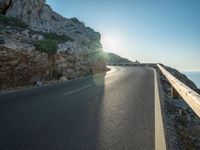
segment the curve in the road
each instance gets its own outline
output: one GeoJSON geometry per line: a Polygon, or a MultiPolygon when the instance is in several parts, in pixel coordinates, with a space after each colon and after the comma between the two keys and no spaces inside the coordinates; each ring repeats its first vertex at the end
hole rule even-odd
{"type": "Polygon", "coordinates": [[[154,108],[155,104],[154,85],[154,73],[153,69],[144,67],[113,67],[110,72],[100,74],[60,84],[42,88],[38,88],[30,90],[2,95],[0,97],[0,149],[17,150],[41,149],[54,150],[60,149],[85,150],[131,150],[135,149],[140,150],[151,150],[155,149],[155,115],[154,108]]]}

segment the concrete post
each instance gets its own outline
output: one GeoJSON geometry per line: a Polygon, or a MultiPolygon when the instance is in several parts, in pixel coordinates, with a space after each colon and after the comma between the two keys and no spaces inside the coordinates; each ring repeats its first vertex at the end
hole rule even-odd
{"type": "Polygon", "coordinates": [[[171,86],[171,97],[175,99],[177,99],[181,96],[179,94],[173,86],[171,86]]]}

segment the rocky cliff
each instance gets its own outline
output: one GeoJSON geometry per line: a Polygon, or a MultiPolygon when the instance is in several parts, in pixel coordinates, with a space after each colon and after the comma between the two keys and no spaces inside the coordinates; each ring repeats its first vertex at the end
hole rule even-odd
{"type": "Polygon", "coordinates": [[[45,0],[0,0],[0,78],[0,89],[4,88],[34,84],[39,81],[46,82],[50,80],[63,78],[67,79],[71,79],[106,70],[106,66],[102,57],[101,58],[102,46],[100,42],[100,34],[89,27],[86,27],[84,23],[75,18],[68,19],[63,17],[52,10],[49,6],[45,4],[45,0]],[[51,50],[53,46],[55,50],[51,50]]]}
{"type": "MultiPolygon", "coordinates": [[[[88,27],[85,26],[84,23],[75,18],[69,19],[63,17],[52,10],[49,6],[45,4],[45,0],[10,0],[9,6],[7,8],[4,12],[7,16],[10,16],[18,19],[21,20],[30,26],[30,28],[36,31],[53,32],[53,33],[64,34],[72,38],[77,42],[83,44],[87,47],[89,48],[93,45],[97,46],[101,49],[100,38],[100,34],[96,32],[92,29],[88,27]]],[[[3,1],[7,1],[9,0],[5,0],[3,1]]]]}

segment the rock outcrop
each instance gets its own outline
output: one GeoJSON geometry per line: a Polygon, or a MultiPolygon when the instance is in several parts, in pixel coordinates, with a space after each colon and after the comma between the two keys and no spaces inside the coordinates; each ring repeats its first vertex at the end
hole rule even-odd
{"type": "Polygon", "coordinates": [[[0,74],[0,89],[18,86],[32,85],[41,82],[47,82],[51,80],[65,79],[67,80],[107,70],[104,60],[101,56],[102,50],[102,46],[100,42],[100,34],[89,27],[86,27],[84,23],[75,18],[69,19],[63,17],[52,10],[49,6],[45,4],[45,0],[0,0],[0,74]],[[44,41],[46,40],[56,41],[57,45],[57,49],[55,54],[49,54],[41,51],[35,44],[39,41],[44,41]]]}
{"type": "Polygon", "coordinates": [[[100,34],[96,32],[92,29],[88,27],[85,26],[84,23],[75,18],[69,19],[63,17],[57,13],[52,10],[49,6],[45,4],[46,0],[12,0],[9,7],[6,11],[5,14],[8,16],[16,18],[23,21],[24,22],[29,25],[31,29],[36,31],[51,32],[61,34],[65,34],[70,37],[74,39],[78,43],[86,45],[90,49],[91,45],[96,45],[100,47],[98,48],[101,48],[100,39],[100,34]]]}

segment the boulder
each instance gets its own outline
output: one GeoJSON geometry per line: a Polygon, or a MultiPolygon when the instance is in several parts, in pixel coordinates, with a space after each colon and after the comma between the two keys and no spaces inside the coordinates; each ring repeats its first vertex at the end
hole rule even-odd
{"type": "Polygon", "coordinates": [[[40,41],[45,39],[42,35],[38,35],[37,37],[37,41],[38,39],[40,41]]]}
{"type": "Polygon", "coordinates": [[[65,76],[61,76],[59,81],[62,82],[67,81],[67,78],[65,76]]]}
{"type": "Polygon", "coordinates": [[[43,84],[41,81],[37,81],[36,84],[36,86],[40,87],[44,85],[43,84]]]}

